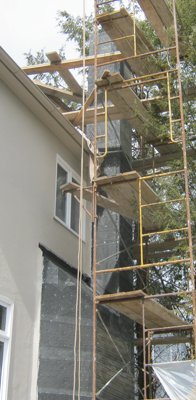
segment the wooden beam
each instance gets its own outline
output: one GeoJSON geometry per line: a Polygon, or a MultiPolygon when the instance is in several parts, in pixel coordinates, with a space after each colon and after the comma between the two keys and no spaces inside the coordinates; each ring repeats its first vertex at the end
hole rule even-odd
{"type": "Polygon", "coordinates": [[[169,137],[164,141],[159,140],[159,131],[157,126],[152,123],[151,118],[151,114],[135,93],[131,87],[123,85],[124,81],[122,77],[119,73],[115,73],[111,74],[110,71],[105,71],[101,79],[98,79],[96,83],[99,88],[106,88],[108,92],[108,98],[119,111],[121,114],[123,119],[130,121],[131,127],[135,129],[139,135],[143,137],[145,142],[152,143],[157,149],[161,154],[166,154],[172,150],[173,152],[179,149],[178,145],[174,143],[170,143],[169,137]]]}
{"type": "MultiPolygon", "coordinates": [[[[154,50],[151,44],[146,38],[144,34],[136,24],[136,37],[135,41],[136,45],[136,49],[134,49],[134,22],[133,18],[125,8],[122,8],[118,11],[114,11],[110,13],[105,13],[98,15],[97,20],[101,25],[110,38],[110,39],[114,41],[117,48],[121,53],[125,57],[129,57],[142,54],[148,53],[154,50]]],[[[156,59],[151,55],[150,57],[146,57],[141,63],[141,58],[136,58],[128,59],[127,62],[130,66],[133,71],[138,75],[145,75],[154,72],[158,72],[158,67],[156,63],[156,59]]]]}
{"type": "Polygon", "coordinates": [[[95,95],[95,91],[94,88],[86,100],[84,105],[81,110],[80,110],[75,118],[74,118],[73,123],[76,127],[82,120],[82,116],[84,111],[85,112],[89,106],[93,103],[95,95]]]}
{"type": "MultiPolygon", "coordinates": [[[[179,148],[177,152],[175,151],[171,151],[170,153],[168,148],[168,154],[166,154],[149,158],[134,160],[132,160],[132,168],[138,171],[151,169],[155,168],[159,168],[163,166],[168,164],[169,161],[180,159],[182,156],[182,149],[179,148]]],[[[188,149],[187,151],[187,155],[191,157],[195,155],[196,154],[196,150],[192,149],[188,149]]]]}
{"type": "MultiPolygon", "coordinates": [[[[70,71],[67,69],[68,70],[60,71],[59,74],[66,83],[72,92],[77,95],[81,97],[82,97],[82,92],[83,92],[81,87],[70,71]]],[[[56,52],[45,53],[47,57],[51,63],[52,64],[58,65],[59,64],[63,61],[57,52],[56,52]]]]}
{"type": "MultiPolygon", "coordinates": [[[[112,211],[117,212],[118,208],[118,204],[113,200],[101,195],[98,192],[97,195],[97,205],[104,208],[109,209],[112,211]]],[[[73,183],[68,183],[61,186],[61,188],[62,192],[67,193],[71,193],[77,197],[79,200],[80,196],[80,189],[79,185],[72,182],[73,183]]],[[[90,202],[92,202],[92,195],[93,197],[92,191],[92,187],[88,187],[83,189],[83,195],[84,199],[90,202]]]]}
{"type": "MultiPolygon", "coordinates": [[[[137,0],[143,10],[148,20],[152,26],[164,47],[167,47],[171,45],[171,29],[174,25],[174,21],[173,14],[170,8],[167,0],[137,0]]],[[[179,35],[179,47],[181,55],[183,55],[187,52],[183,42],[179,35]]],[[[173,42],[175,41],[173,38],[173,42]]]]}
{"type": "Polygon", "coordinates": [[[69,111],[69,107],[60,99],[57,97],[51,95],[47,95],[48,97],[55,105],[59,110],[62,113],[67,112],[69,111]]]}
{"type": "MultiPolygon", "coordinates": [[[[108,105],[107,111],[108,113],[108,117],[112,120],[121,120],[123,119],[123,115],[116,106],[112,105],[108,105]]],[[[81,118],[78,118],[78,122],[76,118],[78,116],[79,116],[80,111],[73,111],[69,112],[64,112],[63,115],[74,125],[81,125],[81,118]]],[[[93,124],[94,122],[95,109],[94,108],[90,108],[90,109],[85,110],[85,124],[93,124]]],[[[105,108],[103,107],[97,107],[97,121],[100,122],[104,122],[105,118],[105,108]]],[[[130,120],[132,119],[130,116],[130,120]]]]}
{"type": "Polygon", "coordinates": [[[168,30],[173,24],[173,18],[172,13],[168,5],[165,0],[138,0],[139,5],[140,5],[144,12],[148,20],[151,24],[162,44],[166,47],[170,44],[169,41],[169,34],[168,30]]]}
{"type": "MultiPolygon", "coordinates": [[[[100,195],[98,191],[97,195],[97,204],[102,207],[108,209],[121,215],[129,219],[138,220],[138,195],[139,185],[138,180],[140,176],[136,171],[129,172],[110,177],[106,176],[102,177],[96,179],[96,183],[98,187],[102,188],[108,197],[100,195]]],[[[158,197],[148,184],[144,181],[142,181],[142,204],[152,203],[158,201],[158,197]]],[[[72,183],[68,183],[70,184],[63,185],[61,189],[65,192],[70,192],[76,195],[78,199],[80,195],[80,190],[79,185],[72,183]]],[[[151,212],[149,212],[148,215],[144,215],[143,221],[143,225],[146,229],[150,230],[154,228],[155,224],[152,218],[151,212]]],[[[92,202],[92,187],[88,188],[84,188],[83,193],[85,199],[92,202]]]]}
{"type": "Polygon", "coordinates": [[[81,96],[78,96],[74,94],[74,93],[67,89],[60,89],[56,87],[49,85],[45,84],[42,82],[38,80],[34,80],[33,82],[47,95],[59,98],[59,99],[63,99],[73,101],[79,103],[81,103],[81,96]]]}
{"type": "MultiPolygon", "coordinates": [[[[57,64],[46,63],[33,65],[26,66],[21,69],[28,75],[41,73],[48,72],[62,71],[75,68],[80,68],[83,66],[83,62],[82,58],[77,58],[79,59],[65,60],[61,61],[61,63],[57,64]]],[[[111,64],[116,61],[120,60],[122,58],[122,54],[119,51],[111,53],[101,54],[97,56],[97,61],[98,65],[100,64],[111,62],[111,64]]],[[[94,55],[90,56],[86,56],[85,61],[86,67],[94,65],[94,61],[95,57],[94,55]]]]}
{"type": "MultiPolygon", "coordinates": [[[[112,74],[106,70],[101,79],[97,80],[97,86],[100,88],[106,88],[108,91],[108,99],[112,101],[112,102],[116,107],[123,115],[123,119],[128,119],[126,120],[132,119],[132,127],[140,133],[141,132],[147,131],[147,128],[143,127],[149,125],[150,114],[142,103],[139,98],[135,93],[130,87],[122,87],[124,80],[121,75],[122,74],[116,73],[112,74]],[[118,89],[114,90],[113,89],[117,83],[118,85],[118,89]]],[[[153,128],[151,126],[150,133],[151,137],[156,138],[156,134],[153,132],[153,128]]]]}

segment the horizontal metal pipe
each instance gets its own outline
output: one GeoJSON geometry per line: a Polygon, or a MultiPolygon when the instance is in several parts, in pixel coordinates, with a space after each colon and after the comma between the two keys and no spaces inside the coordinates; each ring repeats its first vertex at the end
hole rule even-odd
{"type": "Polygon", "coordinates": [[[185,325],[173,326],[157,328],[158,327],[145,329],[146,332],[163,332],[170,331],[168,332],[172,331],[185,330],[191,330],[195,327],[194,326],[193,324],[188,324],[190,325],[185,325]]]}
{"type": "Polygon", "coordinates": [[[163,204],[171,203],[182,202],[186,200],[185,198],[177,198],[179,199],[174,199],[163,201],[151,203],[146,204],[142,204],[141,207],[143,208],[156,205],[163,204]]]}
{"type": "Polygon", "coordinates": [[[190,262],[190,258],[185,258],[187,259],[171,260],[161,262],[145,264],[138,265],[134,266],[130,266],[114,268],[107,269],[95,271],[97,275],[101,274],[105,274],[113,272],[121,272],[133,270],[139,270],[153,267],[160,266],[168,265],[173,264],[177,264],[186,263],[190,262]]]}
{"type": "Polygon", "coordinates": [[[162,173],[154,174],[143,176],[138,179],[142,180],[146,180],[154,178],[167,176],[173,175],[181,173],[184,173],[185,172],[184,169],[182,169],[180,170],[173,171],[162,173]]]}
{"type": "Polygon", "coordinates": [[[185,295],[192,295],[193,292],[195,292],[195,290],[191,291],[182,291],[176,292],[164,293],[153,295],[147,295],[143,298],[146,299],[150,299],[166,297],[171,297],[185,295]]]}
{"type": "Polygon", "coordinates": [[[142,237],[144,237],[156,235],[171,233],[183,231],[188,230],[188,227],[182,227],[184,228],[169,229],[161,231],[151,232],[143,234],[142,233],[142,237]]]}
{"type": "Polygon", "coordinates": [[[177,47],[175,46],[171,46],[173,47],[163,48],[165,49],[160,49],[145,53],[138,55],[131,56],[129,57],[124,57],[117,59],[119,60],[114,60],[111,62],[107,62],[99,63],[99,67],[113,63],[119,62],[126,61],[133,59],[142,58],[147,57],[147,56],[161,53],[171,51],[169,50],[173,50],[177,47]]]}

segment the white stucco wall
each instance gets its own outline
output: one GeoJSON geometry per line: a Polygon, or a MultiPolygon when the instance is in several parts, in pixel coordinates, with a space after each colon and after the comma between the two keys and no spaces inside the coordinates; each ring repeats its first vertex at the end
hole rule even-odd
{"type": "MultiPolygon", "coordinates": [[[[80,160],[69,149],[69,136],[67,140],[67,147],[35,117],[1,81],[0,84],[0,95],[1,99],[0,118],[0,179],[1,185],[0,210],[0,295],[6,296],[14,302],[14,311],[13,332],[8,396],[9,400],[36,400],[37,368],[37,357],[39,337],[39,319],[41,292],[42,268],[42,256],[37,244],[41,243],[73,266],[77,266],[77,237],[54,219],[56,157],[58,153],[79,175],[80,171],[80,160]]],[[[87,235],[84,247],[84,272],[90,273],[90,230],[87,225],[87,235]]],[[[85,170],[87,170],[87,159],[85,170]]]]}

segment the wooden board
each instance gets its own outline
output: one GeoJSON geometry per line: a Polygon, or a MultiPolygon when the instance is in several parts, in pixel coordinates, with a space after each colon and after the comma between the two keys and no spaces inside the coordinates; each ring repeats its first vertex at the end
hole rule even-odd
{"type": "Polygon", "coordinates": [[[182,320],[178,317],[171,311],[167,309],[163,306],[153,299],[145,299],[145,294],[142,290],[136,290],[138,291],[116,293],[98,296],[96,296],[97,303],[106,305],[118,312],[124,315],[142,325],[142,303],[144,300],[145,314],[145,324],[146,328],[156,328],[173,327],[177,326],[186,325],[187,326],[186,322],[182,320]]]}
{"type": "Polygon", "coordinates": [[[173,26],[173,17],[170,9],[168,6],[167,2],[164,0],[138,0],[139,5],[140,5],[144,12],[148,20],[151,24],[156,33],[160,40],[163,45],[163,46],[168,47],[169,45],[169,37],[168,32],[167,30],[173,26]]]}
{"type": "MultiPolygon", "coordinates": [[[[104,208],[108,209],[115,212],[119,213],[119,205],[112,199],[108,199],[108,198],[97,193],[97,205],[104,208]]],[[[71,193],[77,197],[79,200],[80,196],[80,186],[77,184],[71,182],[61,186],[61,190],[65,193],[71,193]]],[[[83,191],[83,198],[88,201],[91,202],[92,202],[92,187],[88,187],[90,188],[84,188],[83,191]]]]}
{"type": "Polygon", "coordinates": [[[47,94],[47,97],[54,103],[57,108],[62,114],[65,113],[69,112],[70,109],[69,108],[61,99],[55,96],[54,96],[47,94]]]}
{"type": "MultiPolygon", "coordinates": [[[[62,78],[66,83],[70,89],[73,93],[81,98],[82,98],[82,89],[81,87],[70,71],[65,69],[64,71],[59,72],[59,73],[62,78]]],[[[47,58],[49,59],[51,63],[56,65],[61,63],[62,61],[61,57],[60,56],[57,52],[49,52],[51,53],[46,53],[47,58]]]]}
{"type": "MultiPolygon", "coordinates": [[[[150,116],[147,110],[133,90],[132,88],[128,87],[121,87],[124,81],[120,73],[111,74],[109,71],[105,71],[103,77],[96,82],[97,86],[101,88],[105,87],[108,91],[108,99],[112,101],[113,105],[118,109],[124,119],[131,120],[131,124],[133,128],[137,130],[139,134],[144,133],[144,131],[148,132],[148,130],[143,127],[149,124],[148,123],[150,116]],[[113,87],[118,83],[118,89],[113,87]]],[[[154,139],[156,139],[156,134],[152,132],[155,129],[151,126],[151,132],[150,136],[154,139]]]]}
{"type": "MultiPolygon", "coordinates": [[[[129,219],[138,220],[138,212],[139,190],[139,180],[140,175],[135,171],[125,173],[110,177],[101,177],[96,179],[97,186],[102,188],[108,197],[100,195],[101,194],[97,193],[97,205],[115,212],[129,219]]],[[[142,181],[142,204],[152,203],[158,201],[158,197],[148,184],[144,181],[142,181]]],[[[73,183],[68,184],[64,185],[60,188],[65,192],[70,192],[74,194],[79,198],[80,194],[79,193],[80,189],[78,184],[73,183]]],[[[143,220],[143,225],[146,229],[151,230],[155,228],[152,218],[150,210],[147,216],[145,212],[143,220]]],[[[84,199],[92,202],[92,187],[88,188],[84,188],[83,193],[84,199]]]]}
{"type": "Polygon", "coordinates": [[[60,89],[57,87],[45,84],[43,82],[36,80],[32,81],[48,96],[51,96],[59,98],[59,99],[63,99],[73,101],[79,103],[81,103],[82,100],[80,96],[75,95],[74,93],[67,89],[60,89]]]}
{"type": "MultiPolygon", "coordinates": [[[[122,54],[125,57],[130,57],[134,56],[134,38],[129,36],[134,34],[134,24],[132,16],[128,12],[125,8],[121,8],[119,11],[115,11],[110,13],[105,13],[101,14],[96,18],[101,25],[110,38],[110,39],[115,41],[115,44],[117,48],[122,54]]],[[[133,71],[138,75],[145,75],[153,72],[157,72],[158,68],[155,62],[155,58],[152,56],[144,58],[141,62],[141,58],[135,58],[127,60],[127,62],[130,66],[133,71]]],[[[154,50],[152,46],[138,26],[136,24],[136,43],[137,55],[143,54],[154,50]]]]}
{"type": "MultiPolygon", "coordinates": [[[[168,4],[168,0],[137,0],[143,10],[148,20],[152,26],[164,47],[173,46],[175,41],[173,39],[173,43],[171,43],[171,29],[173,32],[174,23],[173,14],[168,4]]],[[[179,48],[181,55],[186,54],[186,49],[182,41],[179,36],[179,48]]]]}
{"type": "Polygon", "coordinates": [[[93,89],[90,94],[86,100],[84,105],[75,117],[73,123],[73,124],[77,126],[82,124],[82,120],[83,114],[84,112],[84,117],[85,119],[85,114],[86,110],[93,102],[95,97],[95,93],[94,89],[93,89]]]}
{"type": "MultiPolygon", "coordinates": [[[[171,151],[169,147],[168,148],[168,153],[164,155],[160,156],[159,155],[154,157],[139,159],[133,160],[132,163],[132,167],[136,170],[138,171],[151,169],[155,168],[159,168],[165,165],[169,165],[167,164],[175,159],[176,160],[183,158],[182,157],[182,149],[179,148],[177,152],[176,151],[172,152],[172,145],[171,147],[171,151]]],[[[190,156],[194,156],[195,154],[195,149],[191,149],[186,152],[190,156]]]]}
{"type": "MultiPolygon", "coordinates": [[[[81,116],[80,111],[73,111],[69,112],[64,112],[63,114],[73,125],[77,126],[81,126],[81,116]]],[[[107,112],[108,110],[108,117],[112,120],[119,120],[123,119],[123,114],[119,111],[117,107],[113,105],[108,105],[107,112]]],[[[95,109],[93,108],[88,108],[85,112],[85,124],[94,124],[95,113],[95,109]]],[[[105,108],[101,107],[97,107],[97,121],[100,122],[104,122],[105,120],[105,108]]]]}
{"type": "MultiPolygon", "coordinates": [[[[45,63],[41,64],[29,65],[22,68],[22,69],[27,75],[49,72],[51,73],[57,71],[61,72],[70,69],[81,68],[83,65],[83,60],[81,57],[76,59],[64,60],[57,64],[45,63]]],[[[98,54],[97,57],[97,64],[99,65],[105,63],[112,64],[113,62],[117,62],[122,59],[122,54],[119,51],[115,52],[102,54],[98,54]]],[[[95,56],[93,55],[91,56],[87,56],[85,59],[85,63],[86,67],[94,65],[95,56]]]]}
{"type": "Polygon", "coordinates": [[[111,74],[109,71],[105,71],[101,79],[98,79],[96,83],[99,88],[107,88],[108,94],[108,98],[118,110],[122,117],[122,119],[128,120],[133,128],[137,130],[138,134],[144,138],[147,142],[152,143],[156,147],[160,154],[166,154],[171,151],[171,145],[172,147],[172,152],[178,151],[179,149],[177,144],[168,144],[160,141],[158,137],[158,131],[157,127],[152,124],[151,119],[151,115],[147,110],[145,106],[139,98],[135,93],[131,87],[125,87],[123,78],[120,73],[115,73],[111,74]]]}

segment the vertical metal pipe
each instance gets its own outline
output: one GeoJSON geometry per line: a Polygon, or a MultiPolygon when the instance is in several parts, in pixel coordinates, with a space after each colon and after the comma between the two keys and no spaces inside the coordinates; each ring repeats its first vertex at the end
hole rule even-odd
{"type": "MultiPolygon", "coordinates": [[[[148,350],[148,359],[147,361],[149,366],[151,363],[151,331],[148,331],[148,344],[147,342],[148,350]]],[[[151,367],[148,367],[148,370],[149,374],[148,372],[149,386],[149,397],[152,397],[152,380],[151,367]]]]}
{"type": "Polygon", "coordinates": [[[136,37],[136,27],[135,14],[134,16],[133,26],[134,36],[134,56],[138,55],[137,54],[137,50],[136,37]]]}
{"type": "Polygon", "coordinates": [[[93,365],[92,394],[92,400],[96,400],[96,327],[97,323],[96,316],[96,236],[97,226],[96,205],[96,183],[94,183],[93,186],[93,365]]]}
{"type": "Polygon", "coordinates": [[[108,92],[106,88],[105,91],[105,147],[104,156],[106,156],[108,151],[108,92]]]}
{"type": "Polygon", "coordinates": [[[92,400],[96,400],[96,322],[97,324],[96,317],[96,250],[97,218],[96,209],[97,211],[96,200],[96,191],[97,189],[95,180],[97,176],[97,160],[96,156],[97,154],[97,88],[96,84],[97,76],[97,59],[98,37],[97,16],[98,8],[97,4],[97,0],[94,0],[94,84],[94,91],[95,95],[94,100],[94,171],[93,194],[93,218],[92,216],[93,222],[93,269],[92,273],[93,277],[93,336],[93,344],[92,377],[92,400]]]}
{"type": "Polygon", "coordinates": [[[144,305],[145,300],[143,298],[142,303],[142,319],[143,337],[143,361],[144,379],[144,400],[147,399],[147,382],[146,365],[146,340],[145,323],[145,303],[144,305]]]}
{"type": "Polygon", "coordinates": [[[167,90],[168,100],[169,122],[170,135],[170,139],[173,143],[173,133],[172,116],[171,100],[170,85],[170,81],[169,74],[167,71],[167,90]]]}
{"type": "Polygon", "coordinates": [[[191,219],[190,205],[189,188],[189,178],[187,158],[186,149],[186,137],[185,126],[183,106],[182,90],[181,79],[181,75],[180,68],[181,70],[180,61],[179,46],[178,37],[177,22],[176,9],[176,5],[175,0],[173,0],[173,8],[174,26],[176,46],[176,54],[178,82],[179,88],[179,98],[182,133],[182,149],[183,153],[184,173],[185,186],[186,204],[187,221],[188,231],[189,246],[190,262],[190,274],[192,285],[192,303],[193,307],[194,327],[194,339],[195,357],[196,355],[196,306],[195,285],[194,271],[193,248],[192,238],[191,219]]]}
{"type": "Polygon", "coordinates": [[[141,208],[142,202],[142,189],[141,184],[142,186],[142,181],[139,177],[139,220],[140,228],[139,226],[140,232],[140,261],[141,267],[144,263],[143,248],[143,237],[142,220],[142,206],[141,208]]]}

